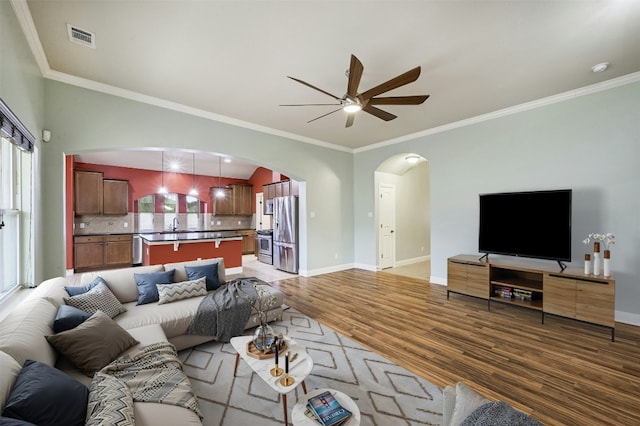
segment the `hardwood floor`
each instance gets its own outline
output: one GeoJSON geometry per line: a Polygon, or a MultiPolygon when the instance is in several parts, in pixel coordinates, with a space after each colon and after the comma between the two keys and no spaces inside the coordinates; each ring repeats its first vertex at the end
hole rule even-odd
{"type": "Polygon", "coordinates": [[[463,381],[489,398],[504,400],[548,425],[640,425],[640,327],[616,323],[616,342],[611,342],[609,329],[548,315],[542,325],[539,312],[493,303],[487,312],[487,301],[454,294],[447,300],[445,287],[417,279],[383,272],[350,270],[307,278],[300,277],[272,282],[285,294],[285,303],[366,346],[441,387],[463,381]]]}

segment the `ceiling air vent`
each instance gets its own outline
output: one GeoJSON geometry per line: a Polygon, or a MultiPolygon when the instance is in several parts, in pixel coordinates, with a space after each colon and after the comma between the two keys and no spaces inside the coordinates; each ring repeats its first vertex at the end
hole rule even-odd
{"type": "Polygon", "coordinates": [[[95,49],[95,34],[91,32],[84,30],[70,24],[67,24],[68,34],[70,41],[95,49]]]}

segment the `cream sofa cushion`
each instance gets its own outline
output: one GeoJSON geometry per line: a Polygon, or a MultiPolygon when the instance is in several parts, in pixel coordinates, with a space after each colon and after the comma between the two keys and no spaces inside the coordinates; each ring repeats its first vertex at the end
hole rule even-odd
{"type": "Polygon", "coordinates": [[[43,282],[35,288],[27,290],[29,293],[25,300],[30,300],[42,298],[45,298],[49,300],[58,307],[64,303],[64,297],[69,297],[69,295],[64,288],[64,286],[69,285],[67,279],[63,277],[56,277],[43,282]]]}
{"type": "Polygon", "coordinates": [[[214,258],[212,259],[206,259],[191,261],[165,264],[164,267],[165,270],[175,269],[174,282],[188,281],[189,279],[184,266],[199,266],[208,265],[214,263],[218,263],[218,277],[220,284],[224,284],[226,282],[226,278],[224,262],[224,258],[214,258]]]}
{"type": "Polygon", "coordinates": [[[111,291],[121,303],[126,303],[138,300],[138,292],[134,274],[136,273],[140,274],[164,271],[162,265],[154,265],[150,266],[144,266],[92,272],[82,274],[80,281],[81,286],[89,283],[99,276],[103,278],[111,291]]]}
{"type": "Polygon", "coordinates": [[[178,335],[186,334],[189,326],[197,311],[199,305],[204,296],[180,300],[167,304],[152,303],[141,305],[137,305],[133,302],[123,304],[128,311],[114,318],[115,321],[122,327],[127,330],[152,324],[160,324],[165,334],[168,339],[178,335]]]}
{"type": "Polygon", "coordinates": [[[53,335],[52,325],[58,308],[47,299],[33,299],[24,301],[11,312],[0,323],[0,350],[10,355],[22,366],[27,359],[35,360],[53,366],[57,358],[56,350],[46,341],[45,335],[53,335]]]}
{"type": "Polygon", "coordinates": [[[0,351],[0,414],[3,411],[5,402],[21,370],[21,366],[14,358],[7,354],[0,351]]]}

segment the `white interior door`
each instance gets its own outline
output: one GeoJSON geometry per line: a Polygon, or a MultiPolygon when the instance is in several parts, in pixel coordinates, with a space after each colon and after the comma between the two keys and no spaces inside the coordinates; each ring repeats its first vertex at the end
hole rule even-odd
{"type": "Polygon", "coordinates": [[[379,264],[381,269],[390,268],[395,266],[395,186],[387,184],[381,184],[379,188],[379,264]]]}

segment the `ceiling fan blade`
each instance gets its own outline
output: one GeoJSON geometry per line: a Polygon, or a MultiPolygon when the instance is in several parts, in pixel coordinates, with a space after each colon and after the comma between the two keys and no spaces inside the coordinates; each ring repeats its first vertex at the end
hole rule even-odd
{"type": "Polygon", "coordinates": [[[398,117],[397,116],[370,105],[366,105],[362,110],[371,114],[385,121],[389,121],[394,119],[398,117]]]}
{"type": "Polygon", "coordinates": [[[346,122],[345,127],[351,127],[353,124],[355,117],[356,114],[354,113],[348,113],[346,122]]]}
{"type": "Polygon", "coordinates": [[[364,68],[362,64],[356,56],[352,54],[348,78],[349,76],[347,91],[348,96],[355,99],[360,81],[364,70],[364,68]]]}
{"type": "Polygon", "coordinates": [[[372,98],[377,95],[405,85],[415,81],[419,76],[421,71],[421,67],[417,67],[404,73],[381,84],[370,89],[365,92],[360,94],[360,96],[363,100],[367,100],[372,98]]]}
{"type": "Polygon", "coordinates": [[[368,104],[371,105],[417,105],[421,104],[429,98],[429,95],[418,95],[414,96],[406,96],[390,97],[370,98],[368,104]]]}
{"type": "Polygon", "coordinates": [[[310,123],[319,119],[325,117],[338,111],[341,111],[342,109],[343,108],[338,108],[340,109],[337,109],[328,113],[324,114],[309,121],[306,123],[310,123]]]}
{"type": "Polygon", "coordinates": [[[278,106],[338,106],[342,104],[338,104],[332,103],[334,104],[281,104],[278,106]]]}
{"type": "Polygon", "coordinates": [[[330,93],[312,85],[302,80],[290,76],[286,76],[289,78],[295,81],[307,86],[311,88],[327,95],[337,100],[340,100],[340,98],[330,93]]]}

